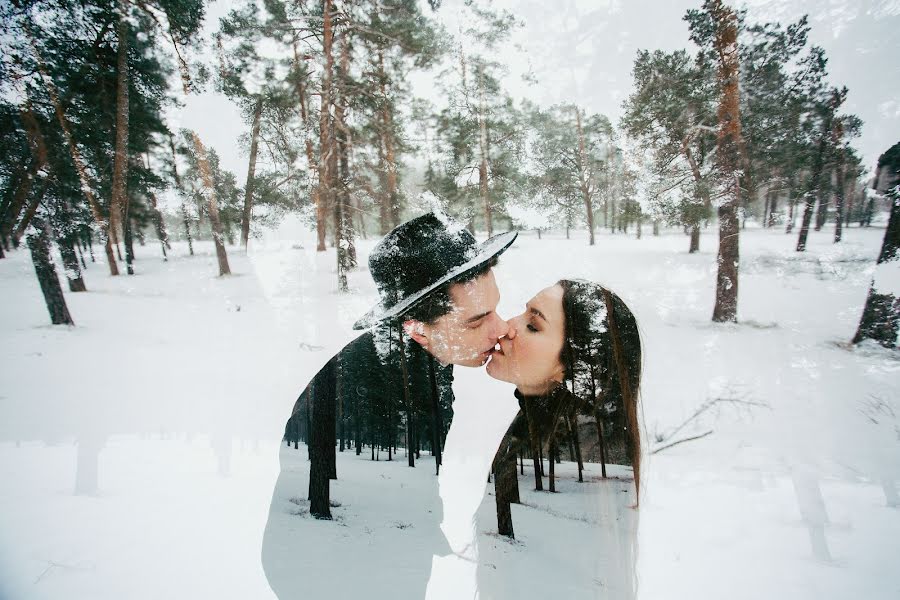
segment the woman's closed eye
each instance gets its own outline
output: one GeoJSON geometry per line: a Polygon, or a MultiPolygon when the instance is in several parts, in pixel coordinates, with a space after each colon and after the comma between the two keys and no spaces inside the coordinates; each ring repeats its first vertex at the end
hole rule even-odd
{"type": "Polygon", "coordinates": [[[535,333],[539,332],[540,331],[533,323],[529,322],[526,326],[526,327],[530,332],[535,333]]]}

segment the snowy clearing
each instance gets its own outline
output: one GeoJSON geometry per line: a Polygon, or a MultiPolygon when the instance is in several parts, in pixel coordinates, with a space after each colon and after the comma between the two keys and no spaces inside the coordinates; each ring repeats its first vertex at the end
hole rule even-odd
{"type": "MultiPolygon", "coordinates": [[[[537,596],[579,597],[551,583],[579,579],[598,597],[620,597],[615,590],[633,575],[638,598],[900,598],[900,497],[900,356],[876,346],[848,349],[865,299],[884,229],[853,229],[835,246],[829,232],[812,233],[806,254],[793,253],[795,238],[777,230],[742,230],[738,325],[713,325],[716,232],[704,230],[699,254],[687,255],[687,237],[675,230],[642,239],[599,231],[596,247],[586,247],[586,234],[522,233],[496,269],[502,317],[514,316],[533,293],[562,277],[594,278],[618,292],[637,316],[644,342],[643,410],[645,457],[641,505],[637,512],[601,494],[575,492],[566,481],[548,506],[545,494],[529,492],[529,468],[519,479],[525,505],[513,507],[519,543],[512,544],[495,536],[492,488],[484,483],[491,456],[516,409],[510,386],[489,380],[482,371],[457,369],[456,406],[440,481],[444,530],[459,560],[436,560],[428,597],[470,598],[479,583],[486,599],[510,581],[537,596]],[[590,551],[590,526],[609,528],[615,514],[638,529],[633,545],[625,525],[590,551]],[[702,436],[650,454],[673,441],[702,436]],[[561,546],[579,556],[559,557],[561,546]]],[[[351,274],[351,294],[337,294],[334,250],[316,256],[311,234],[290,223],[252,243],[249,257],[229,247],[233,277],[217,278],[212,243],[198,243],[195,257],[178,243],[164,263],[155,244],[137,248],[136,276],[111,278],[98,261],[85,272],[88,293],[65,293],[76,327],[51,327],[27,251],[17,251],[0,261],[0,283],[5,309],[0,317],[0,478],[0,598],[271,598],[259,554],[275,481],[282,428],[299,391],[325,361],[355,336],[350,325],[374,303],[377,294],[365,268],[351,274]]],[[[391,558],[349,549],[345,555],[317,557],[335,581],[392,565],[391,558]]],[[[325,526],[324,536],[368,522],[336,483],[339,523],[322,524],[285,512],[299,526],[325,526]]],[[[404,544],[416,544],[416,516],[391,505],[379,524],[404,544]]],[[[425,460],[412,474],[403,461],[378,465],[414,482],[433,474],[425,460]]],[[[359,242],[362,263],[375,239],[359,242]]]]}

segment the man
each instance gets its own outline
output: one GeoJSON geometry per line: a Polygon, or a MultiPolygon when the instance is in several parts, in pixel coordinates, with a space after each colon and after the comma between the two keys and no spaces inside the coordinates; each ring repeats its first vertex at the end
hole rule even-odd
{"type": "Polygon", "coordinates": [[[495,312],[500,297],[491,267],[516,238],[516,232],[503,233],[479,245],[468,231],[439,214],[430,213],[398,226],[381,240],[369,257],[370,271],[378,287],[381,301],[354,325],[355,329],[370,329],[329,360],[300,395],[284,431],[287,442],[307,441],[309,462],[299,460],[296,450],[281,446],[281,471],[273,496],[263,544],[262,559],[268,582],[279,598],[424,598],[433,555],[449,551],[440,529],[441,511],[436,478],[430,469],[413,469],[376,461],[384,451],[392,462],[395,448],[402,440],[409,468],[415,466],[423,447],[430,450],[436,474],[441,462],[441,449],[452,414],[452,365],[478,367],[487,362],[499,338],[506,334],[507,325],[495,312]],[[350,440],[356,453],[342,454],[339,470],[336,449],[339,436],[341,451],[350,440]],[[370,458],[362,458],[362,446],[368,446],[370,458]]]}

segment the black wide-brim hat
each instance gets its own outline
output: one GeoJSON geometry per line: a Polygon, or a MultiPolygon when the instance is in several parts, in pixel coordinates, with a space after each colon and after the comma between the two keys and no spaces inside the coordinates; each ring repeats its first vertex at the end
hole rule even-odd
{"type": "Polygon", "coordinates": [[[354,324],[354,329],[366,329],[382,321],[401,315],[421,301],[431,292],[451,280],[479,267],[505,251],[516,239],[518,232],[508,232],[494,236],[480,244],[466,228],[443,215],[432,212],[403,223],[387,234],[375,247],[369,257],[370,272],[378,288],[381,301],[354,324]]]}

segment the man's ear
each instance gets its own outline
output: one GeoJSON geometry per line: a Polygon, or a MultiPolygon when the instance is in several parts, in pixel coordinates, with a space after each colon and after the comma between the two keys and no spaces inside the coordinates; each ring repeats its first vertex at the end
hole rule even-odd
{"type": "Polygon", "coordinates": [[[403,325],[404,330],[407,335],[425,348],[427,348],[429,340],[425,333],[424,322],[411,319],[404,322],[403,325]]]}

